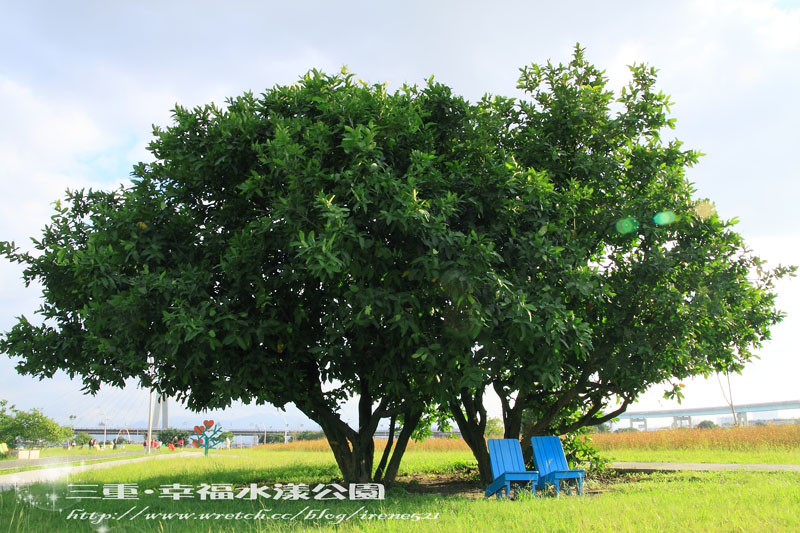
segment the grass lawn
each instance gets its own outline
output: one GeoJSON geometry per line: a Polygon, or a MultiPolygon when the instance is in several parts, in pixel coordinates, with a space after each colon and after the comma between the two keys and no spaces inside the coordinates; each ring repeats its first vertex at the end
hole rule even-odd
{"type": "MultiPolygon", "coordinates": [[[[134,451],[142,451],[144,447],[131,444],[117,447],[113,449],[109,447],[105,449],[96,450],[87,446],[83,448],[77,447],[69,449],[61,447],[55,447],[39,448],[39,458],[59,457],[63,457],[67,458],[71,456],[98,455],[104,455],[111,454],[134,451]]],[[[4,456],[0,456],[0,461],[13,460],[18,459],[10,454],[4,456]]]]}
{"type": "Polygon", "coordinates": [[[398,483],[387,491],[384,500],[291,500],[257,499],[212,500],[159,498],[159,486],[177,483],[199,489],[201,484],[234,484],[234,493],[251,483],[271,486],[291,483],[311,485],[336,483],[339,475],[330,452],[274,447],[268,449],[234,450],[213,453],[207,458],[195,457],[163,459],[77,474],[68,483],[89,485],[83,489],[100,493],[104,484],[137,484],[139,500],[65,499],[70,493],[66,482],[55,485],[37,485],[22,491],[0,493],[0,532],[83,531],[191,531],[240,532],[305,530],[324,531],[469,531],[478,533],[488,531],[676,531],[800,531],[800,472],[698,472],[620,476],[606,481],[587,480],[585,497],[565,496],[558,498],[524,494],[515,502],[482,499],[482,486],[475,479],[474,461],[468,451],[456,448],[428,451],[417,447],[407,453],[398,483]],[[31,495],[33,503],[19,499],[31,495]],[[46,497],[56,495],[55,503],[46,497]],[[259,518],[244,515],[260,513],[259,518]]]}
{"type": "MultiPolygon", "coordinates": [[[[141,452],[123,456],[105,457],[99,454],[96,458],[46,464],[32,464],[29,466],[14,468],[8,468],[0,469],[0,475],[52,468],[59,468],[73,466],[80,466],[119,461],[122,460],[133,459],[146,456],[146,452],[141,452]]],[[[164,452],[152,452],[151,455],[157,455],[164,452]]]]}
{"type": "MultiPolygon", "coordinates": [[[[118,450],[117,454],[112,454],[105,451],[95,451],[95,453],[79,454],[72,455],[72,457],[79,455],[85,458],[79,459],[76,457],[74,461],[70,460],[70,454],[60,455],[50,455],[44,457],[56,457],[63,458],[64,461],[43,463],[37,463],[36,460],[30,460],[30,463],[20,466],[12,468],[6,468],[4,464],[0,461],[0,475],[51,468],[59,468],[63,467],[88,465],[137,458],[147,455],[146,451],[136,447],[132,447],[127,450],[118,450]]],[[[167,454],[174,453],[166,449],[151,450],[151,455],[167,454]]],[[[196,451],[194,450],[184,449],[183,451],[196,451]]]]}

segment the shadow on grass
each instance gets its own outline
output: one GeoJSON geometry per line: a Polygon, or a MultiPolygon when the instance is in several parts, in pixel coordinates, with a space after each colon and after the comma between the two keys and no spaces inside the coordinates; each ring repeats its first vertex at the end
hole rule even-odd
{"type": "MultiPolygon", "coordinates": [[[[146,475],[137,482],[141,487],[147,485],[153,488],[176,483],[197,486],[201,484],[225,483],[242,486],[251,484],[302,483],[311,485],[319,483],[341,483],[341,476],[336,466],[320,465],[288,465],[276,467],[238,467],[234,465],[229,465],[223,468],[214,468],[218,465],[207,465],[199,464],[197,469],[172,473],[167,472],[150,475],[146,475]]],[[[109,479],[104,483],[126,483],[125,479],[109,479]]],[[[112,476],[114,472],[110,471],[103,478],[112,476]]]]}

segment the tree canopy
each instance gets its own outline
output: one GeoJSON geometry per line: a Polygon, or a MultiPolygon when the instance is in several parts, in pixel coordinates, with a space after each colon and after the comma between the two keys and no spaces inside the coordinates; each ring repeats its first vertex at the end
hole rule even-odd
{"type": "Polygon", "coordinates": [[[40,280],[44,288],[43,322],[36,325],[23,318],[1,342],[5,352],[23,356],[19,371],[49,377],[59,368],[81,377],[90,392],[105,382],[120,386],[132,377],[197,409],[223,407],[236,400],[283,405],[290,401],[324,429],[346,480],[372,477],[373,435],[381,418],[403,418],[395,459],[380,467],[387,480],[394,476],[405,445],[437,383],[431,354],[444,353],[450,343],[468,344],[458,312],[464,305],[463,280],[490,277],[491,248],[475,233],[466,233],[448,223],[459,211],[461,180],[478,183],[495,168],[485,165],[484,151],[469,144],[472,108],[444,86],[430,82],[424,89],[407,86],[390,95],[383,86],[359,84],[350,73],[330,76],[313,70],[294,86],[272,88],[259,97],[249,94],[229,100],[225,109],[210,105],[192,110],[175,108],[173,126],[155,129],[150,149],[157,161],[135,166],[133,184],[119,191],[70,191],[36,246],[41,254],[19,253],[13,244],[5,243],[5,255],[26,265],[25,281],[40,280]],[[357,430],[347,426],[337,408],[353,395],[359,398],[357,430]]]}
{"type": "Polygon", "coordinates": [[[23,318],[0,341],[0,349],[21,359],[18,371],[47,378],[58,369],[82,378],[87,391],[133,378],[196,409],[225,407],[235,400],[282,405],[291,402],[323,428],[345,480],[393,479],[409,437],[428,408],[435,405],[448,409],[475,453],[484,478],[488,473],[483,395],[490,386],[501,396],[506,437],[547,432],[562,432],[607,420],[602,411],[618,398],[617,414],[651,384],[719,370],[739,370],[782,315],[774,307],[773,281],[792,269],[767,270],[707,202],[695,199],[685,173],[699,155],[661,136],[670,126],[667,97],[654,90],[655,70],[633,66],[633,80],[618,97],[606,88],[604,74],[587,62],[578,47],[570,64],[525,67],[519,86],[532,100],[488,97],[472,104],[431,79],[424,88],[405,86],[391,94],[384,85],[365,85],[346,72],[332,76],[312,70],[296,84],[229,99],[224,107],[175,108],[171,127],[154,127],[153,163],[135,165],[132,184],[117,191],[69,191],[30,254],[9,243],[0,244],[4,256],[25,265],[24,282],[40,281],[45,291],[38,324],[23,318]],[[376,469],[372,436],[383,419],[402,425],[391,457],[389,446],[376,469]],[[339,407],[350,398],[358,398],[357,427],[347,425],[339,407]]]}
{"type": "Polygon", "coordinates": [[[619,414],[652,384],[672,382],[667,394],[680,397],[680,379],[722,371],[740,371],[783,315],[775,308],[774,280],[795,271],[792,266],[768,270],[731,227],[737,222],[720,220],[709,200],[697,199],[685,173],[701,155],[665,135],[675,124],[669,116],[670,98],[655,89],[656,70],[641,64],[631,67],[632,80],[617,96],[607,88],[603,72],[587,62],[580,47],[569,64],[525,67],[518,84],[530,99],[485,99],[483,105],[500,123],[502,149],[513,155],[516,173],[537,172],[548,188],[538,210],[530,208],[530,199],[495,217],[479,232],[492,241],[503,260],[496,270],[524,301],[486,327],[469,364],[481,370],[482,382],[473,388],[454,381],[445,400],[482,466],[482,476],[490,476],[487,450],[482,438],[486,415],[481,402],[486,387],[491,386],[501,399],[507,439],[543,434],[564,434],[585,426],[601,424],[619,414]]]}
{"type": "Polygon", "coordinates": [[[32,409],[28,411],[17,410],[13,405],[9,406],[7,400],[0,400],[0,442],[4,442],[11,447],[15,447],[18,441],[30,443],[35,445],[41,442],[54,443],[72,437],[72,430],[68,427],[61,426],[53,420],[43,415],[39,409],[32,409]]]}

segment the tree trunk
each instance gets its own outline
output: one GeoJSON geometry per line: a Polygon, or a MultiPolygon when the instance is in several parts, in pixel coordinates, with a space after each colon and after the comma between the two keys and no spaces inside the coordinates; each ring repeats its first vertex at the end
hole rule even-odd
{"type": "Polygon", "coordinates": [[[470,448],[478,463],[479,473],[481,482],[488,485],[493,481],[490,457],[484,436],[486,420],[486,413],[482,403],[482,391],[476,393],[473,398],[467,391],[462,391],[460,404],[452,401],[449,406],[463,438],[470,448]],[[465,411],[461,410],[462,405],[465,411]]]}
{"type": "MultiPolygon", "coordinates": [[[[297,408],[321,427],[327,439],[343,477],[345,483],[367,483],[382,480],[389,485],[395,478],[409,439],[418,424],[423,412],[421,407],[408,407],[404,414],[404,424],[385,471],[381,472],[387,457],[383,457],[373,479],[373,465],[375,449],[374,436],[381,418],[392,417],[394,429],[394,417],[398,414],[397,410],[387,408],[387,399],[383,398],[378,406],[373,410],[371,389],[368,380],[362,378],[358,410],[359,414],[358,431],[353,429],[341,419],[339,415],[326,404],[319,385],[315,390],[320,393],[314,398],[302,404],[296,404],[297,408]]],[[[386,446],[391,449],[391,440],[386,446]]]]}
{"type": "Polygon", "coordinates": [[[297,408],[321,427],[327,439],[343,477],[345,483],[368,483],[372,481],[372,474],[374,454],[374,435],[381,417],[385,410],[385,398],[374,413],[372,409],[372,397],[368,380],[362,378],[360,389],[358,431],[353,429],[334,411],[327,405],[315,367],[311,365],[306,368],[309,382],[314,384],[311,390],[316,393],[304,402],[296,404],[297,408]]]}
{"type": "Polygon", "coordinates": [[[535,428],[536,428],[535,424],[529,422],[524,424],[521,431],[522,435],[521,445],[524,463],[528,465],[533,465],[533,457],[531,441],[531,436],[540,436],[548,432],[536,431],[535,428]]]}
{"type": "Polygon", "coordinates": [[[394,437],[396,420],[396,416],[391,416],[388,438],[380,461],[374,475],[374,479],[377,483],[382,480],[385,468],[391,452],[394,441],[394,437]]]}
{"type": "Polygon", "coordinates": [[[519,439],[522,432],[522,409],[515,406],[516,407],[503,412],[504,426],[504,438],[509,439],[519,439]]]}
{"type": "Polygon", "coordinates": [[[366,483],[372,481],[372,469],[374,450],[374,444],[371,438],[366,442],[361,436],[351,441],[341,432],[321,423],[322,428],[327,438],[337,463],[342,473],[345,483],[366,483]]]}
{"type": "Polygon", "coordinates": [[[394,482],[398,471],[401,460],[409,440],[413,432],[416,428],[422,415],[422,410],[411,412],[406,412],[404,417],[402,429],[396,443],[394,451],[390,460],[383,478],[383,482],[387,486],[394,482]]]}
{"type": "Polygon", "coordinates": [[[504,431],[504,438],[509,439],[519,439],[521,434],[523,407],[527,398],[523,391],[519,391],[513,406],[507,393],[499,383],[495,382],[493,385],[494,389],[501,401],[502,416],[504,431]]]}

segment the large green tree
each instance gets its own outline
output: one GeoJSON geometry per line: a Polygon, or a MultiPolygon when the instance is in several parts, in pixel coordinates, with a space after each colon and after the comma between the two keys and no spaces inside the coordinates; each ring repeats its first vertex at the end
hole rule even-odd
{"type": "Polygon", "coordinates": [[[449,223],[471,200],[460,195],[463,181],[477,184],[505,163],[471,142],[475,108],[432,81],[423,89],[408,86],[390,95],[383,86],[362,85],[349,74],[331,76],[312,71],[294,86],[274,88],[257,97],[249,93],[229,101],[224,109],[211,105],[190,110],[177,107],[171,127],[154,129],[153,163],[136,165],[132,184],[116,192],[71,191],[36,244],[37,253],[22,252],[12,243],[3,243],[5,256],[25,265],[25,283],[40,282],[45,290],[40,324],[23,318],[0,342],[3,351],[22,358],[18,370],[46,378],[60,368],[82,379],[88,391],[96,391],[102,382],[122,386],[127,378],[137,377],[143,385],[185,400],[191,408],[220,408],[235,400],[295,405],[323,428],[346,481],[393,478],[410,434],[440,382],[434,371],[438,355],[471,345],[479,324],[460,320],[464,308],[478,306],[464,287],[487,283],[496,254],[480,236],[449,223]],[[375,474],[373,435],[381,419],[403,420],[392,457],[385,455],[375,474]],[[353,396],[359,398],[356,428],[345,423],[338,407],[353,396]]]}
{"type": "Polygon", "coordinates": [[[472,351],[466,364],[479,370],[483,380],[474,387],[457,379],[450,381],[445,401],[480,463],[483,480],[492,479],[483,434],[487,416],[482,402],[486,387],[492,387],[501,398],[506,439],[522,437],[526,447],[532,435],[565,433],[604,422],[623,412],[646,388],[659,383],[673,383],[667,394],[680,396],[680,379],[722,371],[739,371],[768,336],[770,327],[783,317],[775,308],[774,280],[792,272],[794,268],[765,269],[732,228],[736,221],[721,221],[709,201],[697,199],[685,173],[700,156],[664,134],[673,127],[668,97],[655,89],[655,70],[642,65],[631,67],[632,81],[617,96],[607,88],[604,73],[585,60],[583,49],[577,48],[570,64],[524,67],[518,86],[528,97],[519,100],[487,99],[483,104],[497,124],[499,148],[513,155],[516,174],[541,181],[543,193],[533,198],[522,196],[483,221],[476,231],[492,242],[503,259],[496,267],[498,276],[506,278],[522,305],[499,307],[481,335],[479,348],[472,351]]]}

